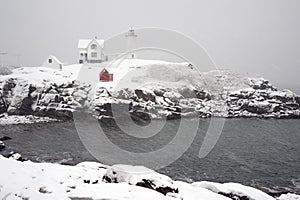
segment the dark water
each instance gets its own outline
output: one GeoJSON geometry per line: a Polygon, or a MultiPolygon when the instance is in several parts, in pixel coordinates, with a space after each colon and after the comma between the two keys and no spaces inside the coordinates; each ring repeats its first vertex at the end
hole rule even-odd
{"type": "MultiPolygon", "coordinates": [[[[221,182],[238,182],[256,187],[268,192],[271,190],[282,192],[291,191],[300,194],[300,120],[273,120],[251,119],[226,119],[225,125],[221,136],[216,146],[208,156],[202,159],[198,159],[198,153],[210,120],[206,119],[200,121],[198,133],[193,143],[184,155],[174,163],[158,171],[178,180],[191,181],[207,180],[221,182]]],[[[74,124],[70,122],[24,125],[12,125],[0,127],[0,136],[5,135],[11,137],[12,140],[5,141],[7,148],[2,154],[4,154],[12,150],[20,153],[25,157],[31,160],[36,161],[58,162],[68,164],[75,164],[82,161],[91,160],[95,160],[83,146],[76,131],[74,124]]],[[[164,144],[169,142],[177,131],[179,120],[170,120],[165,126],[158,136],[144,141],[128,137],[124,134],[112,123],[102,124],[105,128],[108,137],[122,148],[133,151],[140,152],[149,151],[157,148],[161,148],[164,144]]],[[[187,128],[186,132],[188,135],[189,131],[187,128]]]]}

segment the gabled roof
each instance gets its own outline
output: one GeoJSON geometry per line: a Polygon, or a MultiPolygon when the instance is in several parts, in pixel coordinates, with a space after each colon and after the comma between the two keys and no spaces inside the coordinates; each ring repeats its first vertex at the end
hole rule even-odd
{"type": "Polygon", "coordinates": [[[51,55],[47,58],[50,59],[50,58],[55,61],[59,64],[64,64],[58,60],[55,56],[51,55]]]}
{"type": "Polygon", "coordinates": [[[102,49],[104,46],[104,41],[103,39],[99,40],[101,39],[80,39],[78,43],[78,48],[87,48],[89,44],[93,41],[96,41],[101,47],[102,49]]]}
{"type": "Polygon", "coordinates": [[[105,73],[109,73],[106,68],[103,68],[100,73],[101,73],[101,74],[105,72],[105,73]]]}

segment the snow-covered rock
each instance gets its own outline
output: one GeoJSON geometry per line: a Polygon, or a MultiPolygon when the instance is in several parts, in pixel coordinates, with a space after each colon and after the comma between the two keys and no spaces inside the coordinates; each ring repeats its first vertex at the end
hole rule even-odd
{"type": "MultiPolygon", "coordinates": [[[[237,200],[275,200],[274,198],[261,191],[254,188],[235,183],[227,183],[221,184],[209,182],[198,182],[190,184],[182,181],[174,181],[168,177],[141,166],[116,165],[111,167],[95,162],[84,162],[74,166],[68,166],[56,164],[44,163],[34,163],[29,161],[21,162],[0,156],[0,199],[23,199],[38,200],[49,199],[53,200],[60,199],[70,200],[79,199],[132,199],[137,200],[142,199],[173,200],[177,199],[182,200],[228,200],[232,199],[237,200]],[[176,191],[172,191],[166,192],[157,188],[165,187],[176,188],[176,191]],[[151,181],[151,183],[143,180],[151,181]]],[[[287,194],[277,198],[281,200],[296,200],[298,195],[287,194]]]]}
{"type": "MultiPolygon", "coordinates": [[[[3,80],[0,80],[0,103],[0,109],[1,113],[7,112],[10,115],[34,115],[44,117],[49,117],[61,119],[65,119],[72,118],[72,112],[79,107],[84,106],[88,98],[87,94],[90,88],[89,84],[80,83],[62,77],[56,81],[52,80],[53,76],[57,77],[47,71],[44,71],[43,78],[48,75],[47,79],[42,79],[40,80],[36,79],[32,80],[19,74],[15,74],[16,77],[11,78],[14,74],[7,77],[2,77],[3,80]]],[[[32,77],[36,72],[30,69],[32,77]]],[[[29,69],[22,69],[20,70],[24,72],[29,69]]]]}
{"type": "Polygon", "coordinates": [[[173,183],[172,179],[166,176],[149,169],[142,166],[117,165],[114,165],[107,171],[103,178],[104,181],[111,183],[120,183],[125,182],[131,185],[134,185],[143,187],[158,191],[159,192],[165,195],[168,193],[178,193],[178,189],[174,183],[173,183]]]}
{"type": "Polygon", "coordinates": [[[58,122],[58,120],[53,118],[45,117],[41,117],[30,115],[23,116],[13,115],[2,115],[4,116],[0,118],[0,127],[1,125],[18,124],[26,124],[39,123],[54,122],[58,122]]]}
{"type": "Polygon", "coordinates": [[[236,183],[223,183],[225,184],[202,181],[204,182],[196,182],[192,184],[192,185],[196,187],[200,187],[204,188],[221,195],[228,197],[232,199],[243,200],[274,200],[274,198],[259,190],[251,187],[236,183]]]}
{"type": "Polygon", "coordinates": [[[27,160],[25,159],[21,156],[21,154],[14,152],[10,152],[8,156],[7,154],[7,158],[19,161],[23,161],[22,162],[27,160]]]}
{"type": "Polygon", "coordinates": [[[250,88],[242,89],[232,92],[230,92],[226,101],[229,108],[228,113],[230,117],[262,117],[269,118],[267,117],[280,118],[299,118],[300,116],[299,96],[295,94],[288,90],[279,91],[274,87],[267,81],[263,79],[250,79],[250,88]]]}
{"type": "Polygon", "coordinates": [[[98,74],[102,67],[111,64],[103,63],[97,67],[89,67],[82,65],[74,65],[66,66],[60,71],[41,67],[31,68],[20,68],[14,69],[12,74],[0,76],[0,114],[5,113],[12,115],[33,115],[41,117],[49,117],[63,120],[73,118],[72,113],[83,107],[94,116],[105,117],[112,117],[111,105],[127,105],[129,113],[135,118],[159,118],[176,119],[182,117],[199,117],[204,118],[213,116],[226,117],[300,118],[300,97],[289,90],[279,91],[265,79],[256,77],[250,78],[248,74],[240,74],[227,70],[215,70],[207,72],[199,73],[186,63],[174,63],[152,60],[126,59],[120,63],[111,65],[109,70],[114,73],[114,82],[98,82],[98,74]],[[89,75],[84,81],[77,77],[83,68],[89,75]],[[91,82],[97,81],[96,88],[92,88],[91,82]]]}
{"type": "Polygon", "coordinates": [[[300,200],[300,195],[289,193],[285,194],[283,194],[276,199],[278,200],[300,200]]]}

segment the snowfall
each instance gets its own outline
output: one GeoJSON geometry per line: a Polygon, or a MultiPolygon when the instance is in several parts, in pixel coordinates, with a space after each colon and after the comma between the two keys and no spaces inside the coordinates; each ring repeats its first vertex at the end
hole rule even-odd
{"type": "MultiPolygon", "coordinates": [[[[139,200],[144,199],[169,200],[173,199],[190,200],[223,200],[238,199],[243,200],[247,199],[252,200],[276,200],[262,191],[236,183],[217,183],[205,181],[190,183],[175,181],[168,177],[144,167],[140,166],[119,165],[109,166],[94,162],[84,162],[74,166],[70,166],[47,163],[34,163],[30,161],[21,162],[16,160],[21,156],[16,153],[13,157],[7,158],[0,156],[0,199],[7,200],[89,200],[104,199],[109,200],[134,199],[139,200]]],[[[284,194],[277,198],[279,200],[300,200],[300,195],[290,194],[284,194]]]]}

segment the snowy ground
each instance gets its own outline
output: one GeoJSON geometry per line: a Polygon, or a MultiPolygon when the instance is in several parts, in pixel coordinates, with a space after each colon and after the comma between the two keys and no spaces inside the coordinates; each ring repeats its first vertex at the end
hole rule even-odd
{"type": "Polygon", "coordinates": [[[30,115],[24,116],[19,116],[13,115],[9,116],[5,114],[4,114],[0,116],[0,125],[18,124],[25,124],[38,123],[51,122],[55,122],[59,121],[57,119],[53,119],[48,117],[39,117],[30,115]]]}
{"type": "MultiPolygon", "coordinates": [[[[9,200],[19,200],[23,199],[34,200],[41,200],[45,199],[50,200],[91,199],[115,199],[149,199],[164,200],[168,199],[199,200],[227,200],[234,199],[265,200],[275,200],[272,197],[254,188],[235,183],[227,183],[223,184],[203,181],[204,182],[196,182],[191,184],[179,181],[175,181],[164,175],[155,172],[144,167],[123,165],[107,166],[99,163],[91,162],[85,162],[81,163],[76,166],[67,166],[56,164],[44,163],[22,162],[0,156],[0,199],[9,200]]],[[[277,199],[284,200],[298,200],[300,196],[292,194],[286,194],[277,199]]]]}
{"type": "Polygon", "coordinates": [[[188,85],[197,85],[206,87],[207,90],[216,91],[221,90],[220,86],[225,87],[231,90],[234,90],[248,87],[246,83],[248,74],[240,74],[227,70],[218,71],[202,72],[200,75],[194,66],[188,66],[188,63],[175,63],[156,60],[127,59],[110,62],[105,62],[98,64],[76,64],[64,66],[61,71],[57,69],[52,69],[44,67],[25,67],[14,69],[12,74],[4,76],[0,76],[0,81],[11,78],[16,78],[29,81],[29,83],[38,86],[44,81],[50,81],[54,82],[58,85],[76,80],[92,84],[98,87],[104,87],[111,90],[118,89],[121,87],[134,88],[145,87],[154,88],[160,86],[176,88],[185,87],[188,85]],[[109,72],[114,74],[114,82],[99,82],[99,75],[103,68],[106,68],[109,72]],[[216,83],[216,77],[220,77],[218,83],[216,83]],[[223,79],[223,84],[219,81],[223,79]]]}

